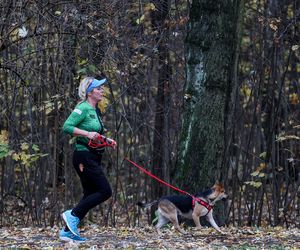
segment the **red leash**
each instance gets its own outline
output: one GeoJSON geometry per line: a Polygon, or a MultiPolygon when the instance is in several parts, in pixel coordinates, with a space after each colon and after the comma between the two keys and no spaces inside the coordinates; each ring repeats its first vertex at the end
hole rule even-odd
{"type": "Polygon", "coordinates": [[[110,138],[103,136],[105,135],[101,135],[94,140],[89,140],[88,145],[90,147],[96,149],[94,148],[106,147],[110,147],[115,148],[117,144],[116,141],[110,138]]]}
{"type": "Polygon", "coordinates": [[[200,204],[208,209],[208,212],[214,207],[212,206],[206,202],[192,195],[187,192],[176,187],[162,180],[156,176],[154,175],[150,172],[140,166],[136,163],[132,161],[125,157],[124,159],[128,161],[130,163],[138,168],[152,178],[165,185],[185,195],[192,197],[193,201],[192,206],[193,204],[193,208],[195,204],[195,201],[199,202],[200,204]]]}

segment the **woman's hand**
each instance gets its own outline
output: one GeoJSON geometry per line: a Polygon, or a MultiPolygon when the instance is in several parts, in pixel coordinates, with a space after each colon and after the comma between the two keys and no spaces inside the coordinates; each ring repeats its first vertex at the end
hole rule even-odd
{"type": "Polygon", "coordinates": [[[96,132],[88,132],[86,136],[88,139],[95,140],[100,136],[100,134],[96,132]]]}

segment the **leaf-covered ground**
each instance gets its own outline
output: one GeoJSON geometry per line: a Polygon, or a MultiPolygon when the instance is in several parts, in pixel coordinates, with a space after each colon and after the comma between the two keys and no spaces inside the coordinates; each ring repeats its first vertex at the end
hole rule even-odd
{"type": "Polygon", "coordinates": [[[0,228],[0,249],[300,249],[300,229],[287,229],[279,227],[273,228],[224,228],[226,235],[218,234],[213,228],[205,228],[198,230],[191,228],[186,229],[189,235],[182,235],[176,232],[172,228],[164,230],[162,235],[157,235],[153,227],[139,227],[133,228],[121,227],[117,228],[105,227],[100,227],[95,225],[91,225],[81,229],[82,236],[87,237],[88,241],[82,244],[68,243],[61,242],[58,238],[58,234],[59,228],[0,228]]]}

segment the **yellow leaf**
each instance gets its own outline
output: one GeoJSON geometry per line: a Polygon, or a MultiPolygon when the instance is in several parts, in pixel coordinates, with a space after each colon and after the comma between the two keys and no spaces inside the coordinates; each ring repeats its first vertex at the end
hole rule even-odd
{"type": "Polygon", "coordinates": [[[254,187],[259,188],[262,184],[262,182],[254,182],[253,185],[254,187]]]}
{"type": "Polygon", "coordinates": [[[136,20],[136,22],[138,25],[142,23],[143,23],[144,19],[145,21],[145,17],[144,13],[141,17],[136,20]]]}
{"type": "Polygon", "coordinates": [[[86,59],[82,59],[78,61],[78,65],[81,66],[87,64],[88,60],[86,59]]]}
{"type": "Polygon", "coordinates": [[[26,143],[22,143],[21,145],[21,149],[24,150],[28,150],[29,149],[29,145],[26,143]]]}
{"type": "Polygon", "coordinates": [[[109,89],[106,87],[102,88],[104,89],[104,94],[102,99],[98,104],[99,110],[100,108],[101,113],[104,113],[108,105],[109,101],[108,97],[109,95],[109,89]]]}
{"type": "Polygon", "coordinates": [[[76,141],[76,137],[72,137],[69,141],[70,146],[71,145],[75,143],[76,141]]]}
{"type": "Polygon", "coordinates": [[[278,30],[278,26],[273,23],[269,23],[271,24],[269,25],[272,30],[277,31],[278,30]]]}
{"type": "Polygon", "coordinates": [[[297,63],[296,69],[297,73],[300,73],[300,63],[297,63]]]}
{"type": "Polygon", "coordinates": [[[87,25],[92,31],[94,29],[93,25],[90,23],[88,23],[87,25]]]}
{"type": "Polygon", "coordinates": [[[247,87],[249,86],[245,84],[241,87],[241,92],[244,96],[249,97],[250,97],[252,91],[251,88],[247,87]]]}
{"type": "Polygon", "coordinates": [[[6,130],[1,130],[0,137],[0,142],[3,143],[7,143],[8,141],[8,131],[6,130]]]}
{"type": "Polygon", "coordinates": [[[54,109],[54,103],[49,101],[45,106],[45,111],[47,112],[45,112],[48,116],[54,109]]]}
{"type": "Polygon", "coordinates": [[[262,182],[248,181],[250,182],[245,182],[245,184],[247,184],[256,188],[259,188],[262,184],[262,182]]]}
{"type": "Polygon", "coordinates": [[[152,10],[150,11],[156,10],[156,6],[152,3],[147,3],[149,4],[146,4],[145,8],[146,12],[148,10],[152,10]]]}
{"type": "Polygon", "coordinates": [[[278,136],[276,140],[277,141],[281,141],[293,139],[298,140],[300,140],[300,137],[299,137],[295,135],[286,135],[284,136],[278,136]]]}
{"type": "Polygon", "coordinates": [[[13,42],[17,40],[19,35],[19,30],[20,29],[16,28],[10,33],[10,37],[13,42]]]}
{"type": "Polygon", "coordinates": [[[15,153],[12,154],[12,159],[16,161],[18,161],[20,158],[19,154],[15,153]]]}
{"type": "Polygon", "coordinates": [[[192,98],[192,95],[190,94],[185,94],[184,96],[184,100],[185,98],[187,100],[192,98]]]}
{"type": "Polygon", "coordinates": [[[259,175],[259,171],[253,171],[255,172],[251,173],[251,176],[255,176],[259,175]]]}
{"type": "Polygon", "coordinates": [[[150,3],[150,9],[152,10],[156,10],[156,6],[152,3],[150,3]]]}
{"type": "Polygon", "coordinates": [[[291,104],[295,105],[299,103],[299,97],[297,93],[293,93],[289,95],[289,99],[291,104]]]}
{"type": "Polygon", "coordinates": [[[264,169],[265,167],[266,169],[266,164],[264,163],[260,163],[259,168],[258,166],[257,171],[260,171],[264,169]]]}

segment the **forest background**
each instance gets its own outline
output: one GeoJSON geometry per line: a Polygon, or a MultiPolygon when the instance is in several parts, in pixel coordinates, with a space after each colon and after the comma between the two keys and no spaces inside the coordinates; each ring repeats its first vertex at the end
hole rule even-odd
{"type": "MultiPolygon", "coordinates": [[[[239,52],[232,110],[232,123],[224,136],[226,153],[222,172],[208,175],[207,183],[200,183],[194,178],[189,179],[190,187],[180,180],[177,173],[183,168],[179,163],[180,147],[184,142],[181,136],[186,101],[193,98],[186,88],[187,77],[185,51],[189,19],[189,4],[185,1],[113,1],[109,0],[93,1],[11,1],[1,0],[0,39],[0,88],[1,94],[0,131],[0,226],[50,226],[61,224],[60,213],[74,204],[81,195],[81,188],[72,166],[72,139],[62,133],[62,125],[78,101],[77,90],[80,79],[87,75],[108,78],[106,100],[99,104],[107,130],[106,135],[119,142],[116,151],[106,150],[103,162],[114,192],[112,198],[89,214],[89,220],[105,226],[125,225],[138,226],[141,220],[151,221],[150,214],[142,212],[134,205],[141,200],[148,201],[161,195],[175,192],[157,183],[125,161],[123,157],[128,157],[170,183],[192,193],[209,186],[216,179],[221,179],[230,197],[224,204],[223,216],[227,225],[268,226],[299,226],[300,204],[299,188],[300,184],[299,104],[300,42],[299,25],[300,6],[297,0],[270,1],[264,0],[250,0],[240,5],[241,18],[237,20],[240,28],[239,52]]],[[[200,148],[194,147],[191,155],[196,155],[200,148]]]]}

